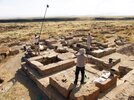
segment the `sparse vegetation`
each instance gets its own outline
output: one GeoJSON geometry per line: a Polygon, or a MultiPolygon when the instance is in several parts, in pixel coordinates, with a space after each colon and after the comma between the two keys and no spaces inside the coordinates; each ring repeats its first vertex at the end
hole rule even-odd
{"type": "MultiPolygon", "coordinates": [[[[128,41],[130,42],[134,42],[134,22],[133,20],[129,21],[124,21],[126,20],[120,21],[98,21],[85,20],[81,21],[69,21],[51,22],[44,22],[43,30],[42,33],[42,37],[55,36],[60,35],[74,34],[81,33],[86,34],[89,32],[90,32],[97,37],[98,41],[104,40],[105,42],[107,38],[105,37],[103,37],[109,34],[113,34],[112,35],[111,39],[114,35],[114,38],[118,36],[120,36],[124,38],[128,41]]],[[[40,22],[30,22],[26,23],[1,23],[0,26],[1,29],[0,34],[0,44],[11,41],[18,40],[18,41],[21,40],[21,41],[25,40],[29,40],[30,37],[35,33],[39,33],[40,31],[40,22]]]]}
{"type": "MultiPolygon", "coordinates": [[[[90,32],[92,36],[96,39],[97,42],[101,42],[103,43],[110,42],[110,43],[114,42],[115,39],[119,37],[123,38],[124,41],[127,42],[133,43],[134,41],[134,20],[106,20],[94,20],[88,19],[90,20],[85,19],[87,20],[61,21],[50,21],[44,22],[44,24],[41,36],[42,39],[48,38],[50,36],[54,36],[56,37],[64,35],[75,34],[80,34],[78,33],[86,34],[90,32]]],[[[17,22],[15,23],[0,23],[0,46],[4,45],[5,47],[6,45],[8,46],[13,43],[20,42],[18,41],[24,42],[29,41],[34,33],[38,33],[40,32],[41,22],[17,22]]],[[[24,99],[27,97],[29,100],[28,92],[27,88],[20,83],[18,82],[16,82],[12,87],[6,94],[1,94],[0,92],[0,100],[19,100],[23,98],[23,97],[21,96],[26,96],[24,99]],[[16,96],[17,94],[17,98],[16,96]]],[[[1,71],[0,69],[0,78],[1,78],[5,81],[2,83],[5,83],[10,80],[13,76],[12,73],[8,72],[7,68],[3,68],[1,71]]],[[[128,49],[132,50],[132,48],[128,47],[130,48],[125,48],[125,49],[129,50],[128,49]]],[[[125,53],[123,48],[122,52],[121,50],[120,52],[125,53]]],[[[2,68],[1,65],[0,64],[0,68],[2,68]]],[[[131,55],[133,54],[129,54],[127,55],[131,55]]]]}

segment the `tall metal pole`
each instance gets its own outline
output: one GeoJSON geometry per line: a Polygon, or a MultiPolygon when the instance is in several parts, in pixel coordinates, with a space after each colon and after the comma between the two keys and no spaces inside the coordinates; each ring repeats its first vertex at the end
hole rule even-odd
{"type": "Polygon", "coordinates": [[[43,22],[44,22],[46,16],[47,8],[49,8],[49,5],[47,3],[46,9],[44,15],[44,17],[42,18],[44,18],[41,24],[40,35],[41,35],[42,30],[43,26],[43,22]]]}

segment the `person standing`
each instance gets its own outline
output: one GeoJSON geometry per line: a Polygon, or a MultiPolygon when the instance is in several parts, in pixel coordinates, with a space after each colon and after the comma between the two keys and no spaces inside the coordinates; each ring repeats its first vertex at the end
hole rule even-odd
{"type": "Polygon", "coordinates": [[[85,54],[85,49],[81,48],[83,49],[78,50],[80,51],[75,54],[77,59],[76,65],[75,78],[74,84],[77,85],[79,72],[81,72],[81,84],[84,84],[85,68],[86,58],[87,57],[83,54],[85,54]]]}
{"type": "Polygon", "coordinates": [[[35,55],[40,55],[40,50],[39,45],[40,35],[36,34],[34,36],[34,45],[35,51],[35,55]]]}
{"type": "Polygon", "coordinates": [[[91,46],[92,38],[90,33],[88,33],[87,40],[87,47],[90,52],[91,46]]]}

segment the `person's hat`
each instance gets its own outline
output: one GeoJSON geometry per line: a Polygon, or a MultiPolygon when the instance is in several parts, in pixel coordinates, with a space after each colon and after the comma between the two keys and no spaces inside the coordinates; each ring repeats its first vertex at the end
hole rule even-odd
{"type": "Polygon", "coordinates": [[[89,35],[91,35],[90,31],[88,34],[89,35]]]}
{"type": "Polygon", "coordinates": [[[36,36],[37,36],[37,33],[33,34],[36,36]]]}
{"type": "Polygon", "coordinates": [[[79,52],[81,55],[85,54],[85,50],[86,49],[82,48],[80,50],[79,48],[79,52]]]}

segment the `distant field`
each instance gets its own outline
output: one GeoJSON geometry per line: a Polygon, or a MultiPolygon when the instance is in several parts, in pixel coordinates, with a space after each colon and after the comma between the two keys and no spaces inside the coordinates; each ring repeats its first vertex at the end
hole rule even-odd
{"type": "MultiPolygon", "coordinates": [[[[91,32],[94,37],[99,41],[106,42],[108,38],[113,37],[111,36],[117,37],[119,36],[130,42],[134,42],[134,20],[130,19],[132,20],[96,20],[94,17],[94,20],[88,19],[75,19],[69,20],[51,21],[53,20],[44,22],[43,29],[41,36],[41,38],[46,38],[50,36],[56,36],[56,37],[64,35],[76,34],[83,33],[81,34],[86,34],[89,32],[91,32]]],[[[25,41],[29,40],[34,33],[38,33],[40,32],[41,22],[39,21],[37,22],[16,22],[4,23],[0,23],[0,44],[7,43],[15,41],[25,41]]]]}

